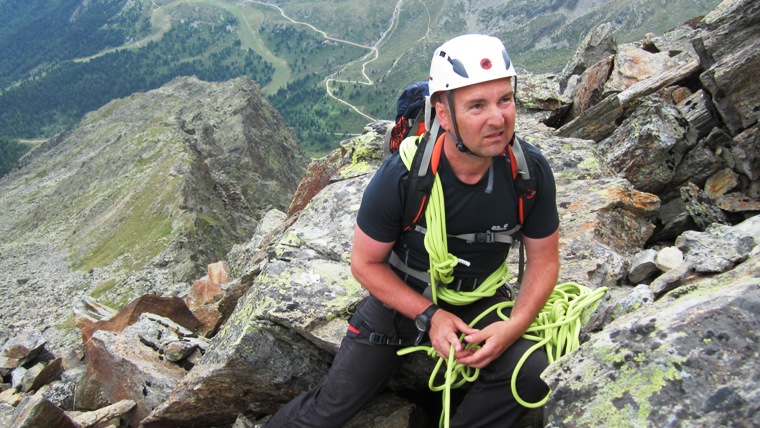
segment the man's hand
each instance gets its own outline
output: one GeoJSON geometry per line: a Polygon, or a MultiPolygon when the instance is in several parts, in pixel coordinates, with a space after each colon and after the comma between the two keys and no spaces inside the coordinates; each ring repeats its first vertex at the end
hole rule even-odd
{"type": "Polygon", "coordinates": [[[465,341],[471,344],[481,344],[481,348],[470,353],[470,354],[457,359],[458,363],[467,365],[474,368],[482,368],[487,366],[491,362],[497,358],[517,340],[522,334],[521,330],[508,321],[500,321],[491,324],[483,329],[467,335],[465,341]]]}
{"type": "Polygon", "coordinates": [[[456,359],[463,358],[471,355],[473,351],[464,349],[463,345],[459,340],[460,332],[471,336],[479,331],[471,327],[455,315],[442,309],[437,310],[431,319],[431,325],[429,333],[429,337],[432,345],[441,358],[449,358],[450,346],[454,345],[455,355],[456,359]]]}

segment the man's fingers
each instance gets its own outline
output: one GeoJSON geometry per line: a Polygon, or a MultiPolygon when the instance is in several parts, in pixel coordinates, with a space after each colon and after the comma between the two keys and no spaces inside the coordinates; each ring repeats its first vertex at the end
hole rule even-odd
{"type": "Polygon", "coordinates": [[[465,341],[472,344],[481,342],[485,340],[485,337],[480,336],[484,336],[477,330],[470,334],[467,334],[464,339],[465,341]]]}

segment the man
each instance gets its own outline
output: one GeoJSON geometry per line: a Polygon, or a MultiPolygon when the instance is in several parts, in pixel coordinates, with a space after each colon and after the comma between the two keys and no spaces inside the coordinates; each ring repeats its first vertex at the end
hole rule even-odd
{"type": "MultiPolygon", "coordinates": [[[[442,300],[433,305],[426,290],[431,285],[421,279],[431,266],[425,244],[425,234],[417,231],[402,232],[406,167],[397,154],[388,159],[378,171],[365,191],[355,230],[351,262],[353,276],[371,293],[359,306],[328,375],[319,386],[288,403],[270,421],[266,427],[341,427],[370,399],[386,385],[401,363],[396,351],[425,333],[439,356],[447,357],[452,348],[458,362],[481,370],[480,376],[468,391],[451,421],[451,427],[501,427],[513,425],[526,411],[514,398],[509,382],[517,362],[533,343],[521,337],[547,301],[556,281],[559,267],[558,248],[558,219],[553,175],[544,157],[532,146],[530,155],[537,161],[537,186],[534,206],[522,225],[527,265],[517,300],[506,322],[493,313],[471,328],[468,323],[494,304],[505,301],[500,291],[463,305],[442,300]],[[466,343],[481,345],[467,350],[458,337],[464,333],[466,343]]],[[[517,74],[500,39],[481,35],[465,35],[450,40],[435,51],[431,64],[429,87],[436,117],[443,129],[439,171],[445,209],[446,233],[453,235],[487,232],[496,233],[512,228],[518,223],[514,185],[503,153],[515,141],[515,96],[511,78],[517,74]]],[[[465,293],[474,289],[505,262],[510,245],[502,242],[471,242],[449,237],[447,250],[463,262],[453,267],[454,284],[465,293]]],[[[538,402],[549,390],[539,377],[547,363],[544,352],[533,352],[519,372],[517,391],[524,400],[538,402]]],[[[447,287],[441,282],[433,286],[447,287]]]]}

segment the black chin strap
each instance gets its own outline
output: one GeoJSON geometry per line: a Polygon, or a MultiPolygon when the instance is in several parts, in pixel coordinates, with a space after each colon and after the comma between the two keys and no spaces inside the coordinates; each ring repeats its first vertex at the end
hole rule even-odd
{"type": "Polygon", "coordinates": [[[455,134],[453,136],[449,131],[450,137],[451,135],[456,142],[456,146],[459,151],[465,153],[472,153],[464,144],[459,133],[455,114],[454,110],[454,106],[452,94],[452,91],[446,91],[447,100],[448,102],[451,119],[455,134]]]}

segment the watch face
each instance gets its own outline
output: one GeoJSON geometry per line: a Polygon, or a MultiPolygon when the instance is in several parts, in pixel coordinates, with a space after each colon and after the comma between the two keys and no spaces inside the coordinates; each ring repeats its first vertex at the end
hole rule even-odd
{"type": "Polygon", "coordinates": [[[429,320],[427,316],[423,314],[420,314],[422,315],[418,315],[415,319],[415,322],[416,326],[419,331],[427,331],[429,322],[429,320]]]}

